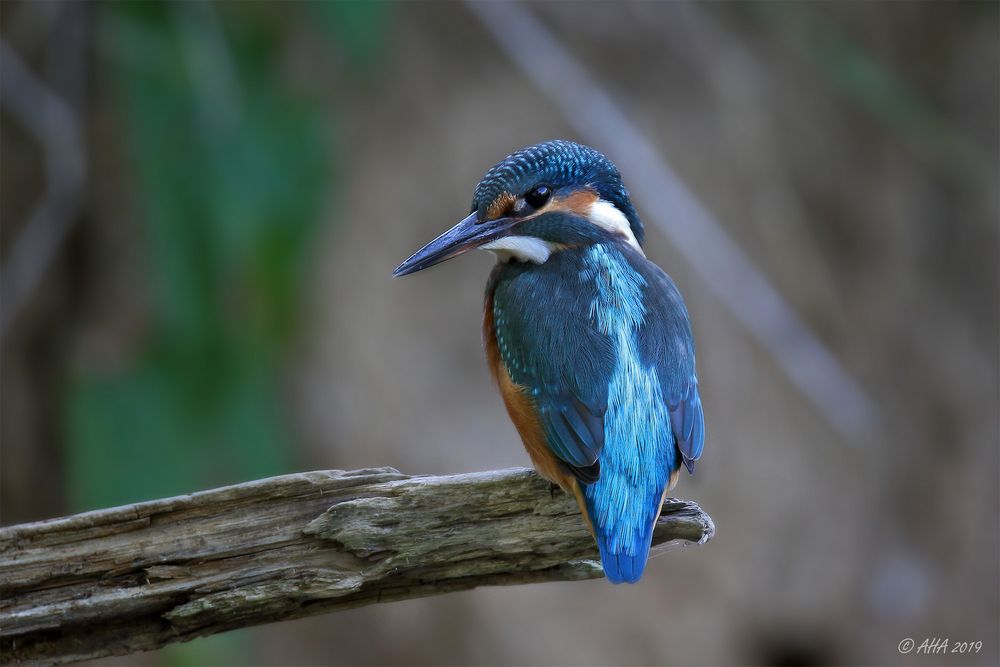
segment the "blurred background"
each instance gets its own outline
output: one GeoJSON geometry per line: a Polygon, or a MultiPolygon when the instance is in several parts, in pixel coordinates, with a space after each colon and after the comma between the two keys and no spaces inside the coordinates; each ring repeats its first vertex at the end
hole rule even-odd
{"type": "Polygon", "coordinates": [[[655,558],[639,586],[614,588],[602,581],[477,590],[254,628],[94,665],[392,665],[913,664],[896,647],[907,636],[984,642],[979,655],[926,657],[921,664],[998,664],[998,652],[998,449],[998,117],[1000,6],[996,2],[760,3],[285,3],[35,2],[1,2],[0,214],[2,523],[6,525],[301,470],[391,465],[407,473],[449,473],[529,464],[487,373],[480,342],[481,298],[492,259],[483,252],[401,281],[389,277],[396,263],[466,214],[473,187],[487,168],[517,148],[555,137],[591,143],[618,162],[647,226],[647,253],[679,283],[693,317],[709,437],[702,464],[673,491],[701,503],[718,524],[713,542],[655,558]],[[753,304],[760,291],[733,291],[761,276],[777,290],[779,310],[753,304]]]}

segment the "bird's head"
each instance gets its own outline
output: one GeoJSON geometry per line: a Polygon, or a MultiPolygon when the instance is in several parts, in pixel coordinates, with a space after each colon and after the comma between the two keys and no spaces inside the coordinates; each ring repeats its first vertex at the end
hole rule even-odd
{"type": "Polygon", "coordinates": [[[475,248],[490,250],[502,260],[512,259],[542,263],[553,253],[565,248],[586,245],[615,236],[641,252],[643,228],[614,164],[598,151],[570,141],[556,140],[542,143],[517,151],[487,171],[475,190],[470,215],[412,255],[393,272],[397,276],[406,275],[429,267],[475,248]]]}

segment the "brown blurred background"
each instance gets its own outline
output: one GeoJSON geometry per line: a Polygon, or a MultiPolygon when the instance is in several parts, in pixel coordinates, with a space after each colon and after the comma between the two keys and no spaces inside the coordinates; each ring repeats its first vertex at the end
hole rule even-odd
{"type": "MultiPolygon", "coordinates": [[[[675,493],[696,500],[714,517],[719,534],[710,544],[656,557],[639,586],[613,587],[603,581],[479,590],[256,628],[102,663],[138,665],[339,664],[347,665],[998,664],[998,649],[998,485],[998,158],[999,6],[996,2],[756,3],[565,3],[510,5],[546,30],[613,100],[865,392],[877,416],[863,436],[844,437],[835,405],[812,405],[710,285],[714,279],[649,221],[652,211],[675,215],[663,200],[635,199],[648,227],[648,252],[680,285],[693,317],[709,437],[697,476],[683,478],[675,493]],[[900,656],[896,645],[908,636],[984,642],[978,655],[900,656]]],[[[462,3],[63,3],[3,1],[0,6],[3,43],[0,195],[2,279],[2,523],[11,524],[298,470],[391,465],[409,473],[449,473],[529,464],[481,359],[479,322],[489,256],[468,257],[402,281],[389,277],[398,261],[463,216],[484,169],[519,147],[554,137],[585,141],[558,103],[560,80],[541,87],[498,44],[479,12],[462,3]]],[[[615,144],[595,146],[625,164],[615,144]]]]}

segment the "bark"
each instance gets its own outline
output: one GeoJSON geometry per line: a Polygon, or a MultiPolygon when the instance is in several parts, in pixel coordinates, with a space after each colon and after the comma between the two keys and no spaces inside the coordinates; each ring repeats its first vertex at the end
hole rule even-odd
{"type": "MultiPolygon", "coordinates": [[[[154,649],[167,644],[242,627],[370,604],[464,590],[478,586],[586,579],[602,576],[595,545],[572,500],[527,469],[514,469],[449,476],[408,476],[390,468],[345,471],[320,471],[280,476],[192,494],[0,529],[0,639],[4,664],[36,662],[57,663],[154,649]]],[[[711,518],[692,502],[668,498],[654,535],[654,545],[704,543],[715,533],[711,518]]]]}

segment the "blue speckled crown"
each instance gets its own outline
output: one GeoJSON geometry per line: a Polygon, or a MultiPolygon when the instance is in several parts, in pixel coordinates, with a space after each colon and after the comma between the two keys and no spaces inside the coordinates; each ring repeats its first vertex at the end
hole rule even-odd
{"type": "Polygon", "coordinates": [[[522,149],[512,154],[488,170],[475,189],[472,210],[484,211],[503,193],[522,194],[536,185],[543,183],[556,188],[574,185],[586,185],[591,187],[604,199],[612,203],[625,215],[638,242],[642,245],[644,238],[644,230],[636,212],[630,201],[617,167],[605,156],[593,148],[565,140],[552,140],[522,149]]]}

